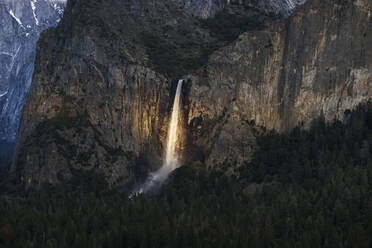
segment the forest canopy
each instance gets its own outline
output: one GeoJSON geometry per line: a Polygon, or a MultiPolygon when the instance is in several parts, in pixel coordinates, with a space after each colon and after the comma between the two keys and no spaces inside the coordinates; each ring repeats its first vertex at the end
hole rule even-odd
{"type": "Polygon", "coordinates": [[[238,178],[232,178],[205,168],[198,163],[182,167],[173,174],[168,182],[157,194],[140,196],[129,199],[125,194],[108,189],[104,179],[94,174],[82,174],[69,184],[55,187],[45,187],[41,190],[18,193],[9,192],[9,185],[1,184],[0,221],[0,247],[248,247],[372,247],[372,102],[345,113],[345,122],[336,121],[328,124],[321,118],[314,122],[310,130],[306,131],[296,128],[288,134],[269,133],[257,138],[260,149],[256,153],[252,161],[241,167],[238,178]]]}

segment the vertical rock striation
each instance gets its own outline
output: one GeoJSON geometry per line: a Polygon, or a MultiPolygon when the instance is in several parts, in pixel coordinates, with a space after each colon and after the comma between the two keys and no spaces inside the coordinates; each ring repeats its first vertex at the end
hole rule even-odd
{"type": "Polygon", "coordinates": [[[19,0],[15,1],[11,0],[2,0],[0,3],[0,102],[0,142],[4,141],[14,143],[16,140],[21,110],[25,102],[28,91],[30,87],[34,66],[34,62],[36,49],[36,45],[40,32],[47,28],[57,24],[62,15],[64,6],[64,1],[50,0],[19,0]]]}
{"type": "Polygon", "coordinates": [[[38,46],[35,72],[29,97],[23,111],[13,170],[17,170],[22,181],[28,185],[38,185],[44,183],[54,183],[69,180],[77,170],[95,170],[103,174],[111,186],[131,182],[135,173],[140,174],[142,169],[148,170],[148,159],[154,167],[160,165],[162,159],[163,147],[166,141],[167,123],[171,106],[171,80],[150,68],[143,35],[150,32],[156,33],[158,27],[186,22],[190,17],[177,11],[173,6],[167,6],[162,2],[113,0],[102,2],[71,0],[67,5],[63,19],[57,29],[51,29],[44,32],[38,46]]]}
{"type": "MultiPolygon", "coordinates": [[[[371,6],[370,1],[312,0],[298,8],[294,14],[285,20],[277,20],[269,25],[257,25],[242,34],[233,42],[227,43],[229,39],[220,42],[217,34],[207,28],[216,30],[218,23],[200,21],[173,1],[119,0],[98,1],[70,0],[66,9],[64,18],[58,27],[44,32],[38,46],[35,72],[29,98],[23,111],[16,156],[12,169],[18,172],[20,179],[27,185],[62,182],[70,179],[76,171],[93,169],[102,173],[111,185],[126,185],[151,167],[159,167],[163,153],[171,106],[177,77],[187,74],[183,89],[184,112],[185,126],[181,128],[187,138],[182,144],[189,160],[199,159],[205,161],[208,166],[229,165],[228,171],[234,173],[235,166],[240,166],[250,159],[256,149],[255,132],[265,128],[286,131],[297,125],[307,127],[312,120],[322,115],[328,120],[343,118],[344,112],[371,98],[372,53],[368,46],[372,41],[371,6]]],[[[242,19],[238,19],[239,23],[253,22],[254,14],[242,19]]],[[[227,20],[225,27],[238,20],[227,20]]],[[[249,2],[240,1],[238,7],[249,2]]]]}
{"type": "MultiPolygon", "coordinates": [[[[303,6],[290,18],[261,31],[244,33],[231,45],[221,49],[210,56],[208,66],[198,75],[194,75],[190,95],[191,101],[189,115],[190,126],[197,120],[205,120],[204,129],[210,129],[210,122],[214,123],[212,138],[198,137],[201,146],[208,147],[208,164],[213,165],[228,160],[233,164],[241,165],[247,157],[243,157],[245,147],[248,152],[254,149],[254,142],[247,137],[252,137],[249,125],[254,123],[259,126],[280,131],[289,130],[297,125],[306,127],[316,118],[322,115],[329,121],[343,118],[345,111],[350,110],[359,104],[372,98],[372,50],[368,47],[372,40],[372,10],[370,1],[360,1],[312,0],[303,6]]],[[[203,131],[203,124],[198,126],[203,131]]]]}

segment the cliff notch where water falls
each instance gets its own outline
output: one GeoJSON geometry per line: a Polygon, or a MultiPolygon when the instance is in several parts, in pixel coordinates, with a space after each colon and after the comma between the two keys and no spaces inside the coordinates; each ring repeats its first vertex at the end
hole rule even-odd
{"type": "Polygon", "coordinates": [[[23,111],[15,157],[12,168],[26,185],[52,184],[69,180],[79,170],[95,170],[103,174],[111,186],[120,185],[127,186],[148,172],[160,166],[163,154],[170,111],[178,78],[185,77],[185,84],[182,94],[185,137],[179,148],[185,155],[185,162],[199,159],[215,169],[229,164],[228,172],[234,173],[234,168],[245,165],[257,148],[255,133],[271,129],[284,132],[298,125],[305,128],[322,114],[327,121],[344,118],[344,113],[372,97],[372,53],[368,46],[372,41],[371,19],[372,5],[368,0],[311,0],[299,7],[293,15],[287,19],[271,16],[257,8],[229,6],[212,19],[200,20],[173,1],[98,1],[70,0],[67,5],[63,19],[56,29],[50,29],[43,33],[38,45],[35,71],[29,97],[23,111]]]}

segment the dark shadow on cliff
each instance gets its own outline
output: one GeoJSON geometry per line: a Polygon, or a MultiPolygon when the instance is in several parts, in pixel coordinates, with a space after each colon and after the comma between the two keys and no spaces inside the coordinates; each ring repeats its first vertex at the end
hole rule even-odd
{"type": "Polygon", "coordinates": [[[325,123],[324,118],[321,117],[313,121],[312,125],[308,131],[299,128],[295,128],[287,134],[279,134],[273,131],[261,136],[257,136],[257,141],[259,149],[255,154],[253,160],[240,168],[240,177],[245,180],[257,183],[264,183],[276,181],[282,183],[300,184],[305,183],[311,185],[319,180],[323,184],[326,177],[330,177],[338,170],[350,171],[358,168],[362,170],[372,166],[372,102],[360,105],[353,111],[345,111],[345,119],[343,122],[336,120],[330,123],[325,123]]]}
{"type": "Polygon", "coordinates": [[[9,170],[12,161],[12,157],[14,152],[15,144],[10,142],[4,141],[0,141],[0,171],[5,171],[9,170]]]}
{"type": "Polygon", "coordinates": [[[170,77],[174,77],[190,73],[198,69],[207,64],[209,56],[216,50],[227,45],[237,39],[239,35],[244,32],[262,29],[275,17],[265,15],[253,9],[244,9],[237,12],[239,13],[230,13],[227,9],[217,14],[214,18],[203,20],[194,18],[178,25],[167,25],[161,28],[148,30],[143,31],[142,36],[147,52],[154,68],[161,73],[170,77]]]}

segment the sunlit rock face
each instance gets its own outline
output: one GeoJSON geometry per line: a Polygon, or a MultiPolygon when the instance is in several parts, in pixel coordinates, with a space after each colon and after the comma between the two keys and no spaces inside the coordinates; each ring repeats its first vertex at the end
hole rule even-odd
{"type": "Polygon", "coordinates": [[[111,186],[124,185],[134,181],[136,175],[157,169],[161,164],[164,153],[171,109],[178,79],[185,78],[182,90],[183,116],[180,129],[185,135],[178,150],[185,153],[185,163],[195,160],[200,160],[209,166],[217,168],[222,164],[229,165],[228,173],[236,173],[233,169],[250,160],[257,147],[255,136],[260,131],[273,129],[282,132],[299,125],[306,128],[312,120],[323,114],[327,120],[342,119],[344,111],[352,108],[371,97],[371,73],[372,55],[368,45],[372,42],[370,1],[312,0],[301,6],[287,19],[276,19],[242,34],[234,41],[229,43],[225,40],[221,43],[201,22],[177,3],[171,1],[123,0],[97,1],[70,0],[66,8],[64,17],[58,27],[44,32],[38,46],[35,72],[27,103],[23,110],[16,156],[12,169],[18,172],[20,180],[27,185],[52,184],[68,180],[79,170],[94,170],[104,175],[111,186]],[[207,59],[196,62],[205,64],[195,68],[195,56],[202,51],[207,59]],[[196,44],[224,46],[213,49],[192,46],[196,44]],[[182,66],[176,66],[175,58],[183,57],[182,66]]]}
{"type": "Polygon", "coordinates": [[[0,141],[15,142],[18,128],[21,111],[30,87],[32,75],[33,74],[36,45],[40,32],[48,27],[55,26],[58,22],[62,15],[65,1],[57,0],[2,0],[0,3],[0,96],[0,141]]]}
{"type": "Polygon", "coordinates": [[[280,15],[286,17],[290,15],[297,6],[302,4],[307,0],[171,0],[179,4],[189,12],[198,17],[205,19],[212,18],[221,11],[226,8],[235,7],[239,7],[246,8],[248,7],[255,8],[266,14],[280,15]]]}
{"type": "MultiPolygon", "coordinates": [[[[214,122],[213,137],[208,139],[199,138],[202,147],[209,147],[208,165],[212,166],[226,160],[233,164],[241,165],[246,158],[241,154],[248,154],[254,147],[249,123],[280,131],[286,131],[296,126],[308,127],[313,120],[321,115],[328,121],[344,118],[344,112],[352,109],[360,103],[372,98],[372,51],[369,47],[372,41],[372,10],[370,1],[335,1],[313,0],[298,9],[294,16],[265,30],[242,34],[237,41],[210,56],[208,67],[202,72],[190,79],[194,82],[190,94],[191,101],[189,116],[190,125],[195,120],[206,120],[205,129],[210,128],[208,123],[214,122]]],[[[203,123],[199,128],[203,131],[203,123]]]]}

